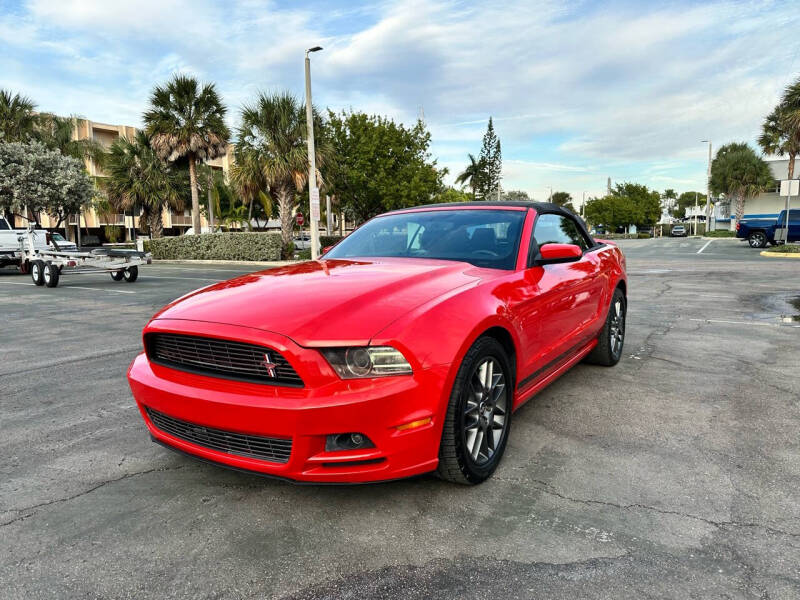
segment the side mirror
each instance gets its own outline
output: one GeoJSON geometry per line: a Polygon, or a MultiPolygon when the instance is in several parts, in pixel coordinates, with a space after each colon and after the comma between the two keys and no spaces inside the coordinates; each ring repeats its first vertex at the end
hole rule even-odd
{"type": "Polygon", "coordinates": [[[565,263],[578,261],[583,256],[583,251],[579,246],[571,244],[566,244],[551,243],[542,245],[536,258],[534,264],[539,266],[544,265],[565,263]]]}
{"type": "Polygon", "coordinates": [[[330,246],[323,247],[322,250],[321,254],[323,255],[330,251],[333,247],[333,245],[328,245],[330,246]]]}

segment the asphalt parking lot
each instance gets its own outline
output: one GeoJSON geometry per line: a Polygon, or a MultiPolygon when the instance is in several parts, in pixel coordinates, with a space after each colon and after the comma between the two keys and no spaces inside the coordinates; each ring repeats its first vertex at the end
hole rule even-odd
{"type": "Polygon", "coordinates": [[[509,448],[495,477],[477,488],[460,487],[428,477],[371,486],[297,486],[213,467],[171,452],[150,441],[125,382],[125,369],[140,349],[140,330],[148,318],[166,302],[198,287],[255,269],[235,266],[160,264],[141,270],[137,284],[115,283],[106,274],[64,278],[58,289],[35,288],[28,277],[0,268],[0,597],[7,598],[577,598],[800,598],[800,373],[800,260],[766,258],[733,240],[661,239],[623,241],[629,272],[629,320],[623,361],[614,369],[578,365],[516,413],[509,448]]]}

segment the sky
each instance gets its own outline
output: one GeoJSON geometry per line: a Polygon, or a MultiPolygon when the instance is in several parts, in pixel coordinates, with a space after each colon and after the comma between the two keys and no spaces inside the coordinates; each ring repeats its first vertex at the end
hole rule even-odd
{"type": "Polygon", "coordinates": [[[551,189],[568,191],[577,199],[603,194],[607,178],[684,191],[705,188],[708,138],[716,148],[729,141],[755,141],[763,121],[787,85],[800,76],[800,7],[796,1],[773,2],[515,1],[469,2],[434,0],[351,2],[304,0],[143,0],[115,2],[104,0],[0,0],[0,87],[31,97],[42,111],[77,115],[99,122],[139,126],[152,87],[180,71],[217,84],[234,126],[241,106],[253,100],[258,91],[290,90],[301,97],[304,91],[303,52],[319,44],[324,50],[312,55],[313,102],[317,107],[382,114],[410,125],[422,115],[432,134],[432,156],[449,171],[448,183],[465,167],[468,153],[478,154],[488,119],[491,115],[503,147],[503,188],[523,190],[537,200],[545,200],[551,189]]]}

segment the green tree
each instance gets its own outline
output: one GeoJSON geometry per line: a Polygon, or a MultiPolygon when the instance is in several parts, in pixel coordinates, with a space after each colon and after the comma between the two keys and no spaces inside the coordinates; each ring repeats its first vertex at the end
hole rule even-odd
{"type": "Polygon", "coordinates": [[[472,195],[462,190],[448,186],[435,194],[432,200],[433,202],[438,203],[469,202],[475,198],[472,195]]]}
{"type": "Polygon", "coordinates": [[[91,201],[95,193],[94,187],[81,162],[75,158],[63,156],[59,151],[49,149],[36,141],[27,143],[16,142],[10,143],[0,143],[0,210],[27,219],[30,215],[39,226],[39,214],[45,212],[57,221],[55,227],[59,227],[66,217],[77,212],[91,201]]]}
{"type": "MultiPolygon", "coordinates": [[[[277,202],[280,218],[284,257],[288,259],[291,247],[295,197],[298,191],[302,191],[307,182],[309,165],[307,146],[306,108],[289,92],[272,94],[261,93],[254,104],[243,106],[241,113],[241,122],[237,134],[242,153],[261,167],[259,180],[250,183],[253,190],[259,189],[261,177],[269,187],[270,196],[277,202]]],[[[324,135],[320,135],[315,147],[317,169],[325,167],[331,155],[330,146],[324,135]]],[[[315,131],[324,134],[320,118],[314,110],[315,131]]],[[[322,176],[317,179],[322,182],[322,176]]]]}
{"type": "Polygon", "coordinates": [[[603,197],[589,199],[584,210],[587,221],[597,226],[602,225],[613,232],[617,227],[629,225],[633,220],[633,209],[631,203],[621,197],[610,194],[603,197]]]}
{"type": "Polygon", "coordinates": [[[332,144],[337,159],[326,176],[340,202],[340,206],[351,219],[360,222],[387,210],[414,206],[430,202],[442,189],[442,179],[447,170],[440,170],[430,155],[430,134],[421,120],[409,128],[383,117],[354,112],[337,114],[329,111],[326,135],[332,144]]]}
{"type": "Polygon", "coordinates": [[[76,139],[74,134],[77,126],[82,120],[77,117],[61,117],[48,113],[41,113],[37,117],[35,136],[39,141],[49,148],[58,150],[65,156],[69,156],[82,161],[91,159],[98,163],[102,162],[106,150],[100,143],[92,139],[76,139]]]}
{"type": "Polygon", "coordinates": [[[184,158],[188,160],[192,207],[192,218],[194,233],[199,234],[201,230],[197,174],[197,162],[216,158],[226,154],[230,132],[224,121],[226,110],[213,84],[200,85],[195,78],[176,74],[167,84],[155,87],[150,98],[151,107],[144,114],[147,135],[151,138],[152,148],[161,159],[171,163],[184,158]]]}
{"type": "Polygon", "coordinates": [[[696,202],[696,196],[698,206],[705,206],[706,194],[694,191],[688,191],[680,194],[675,203],[675,207],[671,213],[673,217],[680,218],[684,218],[687,208],[694,207],[696,202]]]}
{"type": "Polygon", "coordinates": [[[469,163],[464,170],[455,178],[455,183],[461,185],[467,185],[470,189],[472,193],[472,198],[476,199],[476,192],[481,180],[484,176],[485,165],[471,153],[468,155],[469,163]]]}
{"type": "Polygon", "coordinates": [[[734,203],[737,222],[743,218],[746,200],[754,197],[775,185],[775,181],[768,164],[747,144],[743,143],[730,143],[721,147],[717,153],[711,165],[711,190],[716,194],[723,194],[734,203]]]}
{"type": "Polygon", "coordinates": [[[531,200],[527,192],[520,190],[510,190],[503,193],[501,197],[503,201],[514,202],[526,202],[531,200]]]}
{"type": "Polygon", "coordinates": [[[178,170],[171,168],[156,155],[146,134],[140,130],[132,140],[122,136],[115,140],[103,164],[107,177],[103,179],[101,184],[108,197],[110,204],[119,212],[141,207],[144,219],[153,238],[163,237],[162,211],[166,206],[183,211],[184,201],[185,179],[178,170]]]}
{"type": "Polygon", "coordinates": [[[501,145],[494,128],[492,119],[490,116],[486,132],[484,135],[479,160],[479,162],[482,166],[482,171],[478,181],[478,186],[476,192],[476,199],[486,200],[497,194],[497,192],[500,188],[500,181],[502,173],[502,160],[501,145]]]}
{"type": "Polygon", "coordinates": [[[26,142],[34,136],[36,122],[35,103],[30,99],[17,93],[12,95],[10,91],[0,88],[0,142],[26,142]]]}
{"type": "Polygon", "coordinates": [[[550,201],[555,204],[573,212],[576,212],[573,203],[573,199],[571,195],[567,192],[561,191],[556,191],[551,194],[550,201]]]}
{"type": "Polygon", "coordinates": [[[764,153],[783,157],[788,154],[788,179],[794,178],[795,161],[800,149],[800,108],[800,80],[787,89],[781,101],[767,117],[762,125],[762,132],[758,139],[758,143],[764,153]]]}
{"type": "Polygon", "coordinates": [[[660,196],[658,192],[640,184],[627,182],[616,184],[605,197],[592,199],[587,202],[585,209],[585,214],[588,221],[596,225],[605,225],[612,228],[633,225],[640,227],[652,226],[657,222],[661,214],[660,196]]]}

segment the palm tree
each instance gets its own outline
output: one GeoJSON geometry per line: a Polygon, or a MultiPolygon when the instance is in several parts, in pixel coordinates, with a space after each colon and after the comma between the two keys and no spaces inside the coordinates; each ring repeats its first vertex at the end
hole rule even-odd
{"type": "Polygon", "coordinates": [[[780,156],[788,155],[789,159],[788,170],[788,179],[794,179],[794,172],[795,160],[800,151],[800,78],[786,89],[780,103],[764,122],[762,133],[758,141],[764,152],[780,156]]]}
{"type": "Polygon", "coordinates": [[[259,154],[255,149],[248,147],[237,147],[235,155],[235,162],[230,171],[231,182],[236,189],[243,202],[248,204],[248,228],[252,229],[251,225],[253,205],[256,200],[261,201],[259,195],[269,188],[259,158],[259,154]]]}
{"type": "Polygon", "coordinates": [[[227,152],[230,132],[224,121],[226,110],[213,84],[200,85],[195,78],[176,74],[165,86],[156,86],[150,98],[151,108],[143,115],[147,134],[151,140],[152,148],[161,159],[171,162],[184,158],[188,159],[192,205],[192,218],[194,233],[201,232],[197,174],[197,161],[217,158],[227,152]]]}
{"type": "Polygon", "coordinates": [[[24,142],[33,136],[36,123],[35,105],[32,100],[17,93],[12,96],[11,92],[0,88],[0,142],[24,142]]]}
{"type": "Polygon", "coordinates": [[[724,194],[729,198],[735,201],[735,211],[737,223],[743,218],[746,199],[752,198],[774,186],[774,178],[768,164],[746,143],[731,143],[721,147],[711,165],[711,190],[717,194],[724,194]]]}
{"type": "Polygon", "coordinates": [[[102,144],[93,139],[74,139],[74,133],[77,126],[82,120],[77,117],[62,117],[49,113],[42,113],[37,116],[35,136],[47,147],[58,150],[65,156],[69,156],[82,161],[92,158],[97,164],[101,162],[106,151],[102,144]]]}
{"type": "MultiPolygon", "coordinates": [[[[270,194],[277,202],[280,217],[284,256],[288,255],[292,234],[295,195],[306,185],[309,164],[306,140],[306,125],[305,106],[289,93],[269,94],[261,93],[254,104],[242,108],[240,125],[237,135],[243,154],[254,153],[249,157],[261,167],[260,176],[269,187],[270,194]]],[[[322,136],[315,148],[317,168],[323,167],[331,154],[329,143],[322,136]]],[[[314,111],[315,130],[321,130],[321,121],[314,111]]],[[[317,174],[318,181],[322,184],[321,175],[317,174]]]]}
{"type": "Polygon", "coordinates": [[[133,140],[121,137],[114,141],[104,161],[104,168],[107,175],[102,184],[112,205],[118,210],[124,211],[141,205],[153,239],[161,237],[163,232],[162,211],[166,205],[177,210],[183,210],[183,198],[180,192],[182,180],[179,172],[173,170],[157,156],[150,144],[150,140],[144,132],[139,131],[133,140]]]}
{"type": "Polygon", "coordinates": [[[465,170],[458,175],[455,180],[455,183],[460,185],[465,184],[469,186],[472,192],[473,198],[474,200],[476,196],[476,191],[484,174],[485,166],[482,160],[477,160],[474,155],[468,153],[469,161],[470,161],[465,170]]]}

